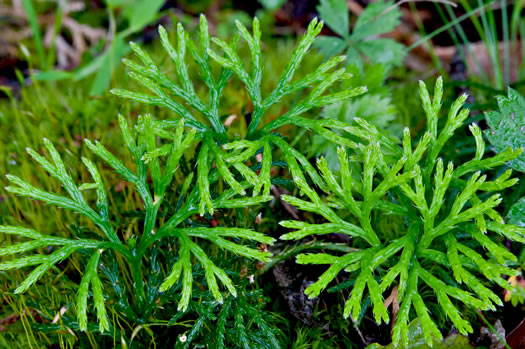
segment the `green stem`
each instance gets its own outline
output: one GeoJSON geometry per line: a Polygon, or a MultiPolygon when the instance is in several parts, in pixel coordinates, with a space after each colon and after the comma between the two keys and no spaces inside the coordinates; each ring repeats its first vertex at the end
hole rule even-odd
{"type": "Polygon", "coordinates": [[[134,290],[136,295],[137,301],[137,309],[142,310],[145,304],[146,300],[144,285],[141,269],[141,259],[140,255],[135,254],[132,258],[128,260],[130,262],[130,266],[133,282],[134,290]]]}
{"type": "MultiPolygon", "coordinates": [[[[124,246],[123,244],[118,237],[116,233],[112,227],[107,219],[102,218],[100,219],[94,220],[103,231],[108,238],[112,242],[119,245],[124,246]]],[[[98,214],[96,217],[99,218],[98,214]]]]}
{"type": "Polygon", "coordinates": [[[162,198],[158,199],[155,200],[151,206],[146,207],[146,214],[144,223],[143,238],[151,234],[154,234],[154,229],[157,216],[158,210],[162,201],[162,198]]]}
{"type": "Polygon", "coordinates": [[[361,215],[358,218],[362,227],[366,233],[368,238],[367,239],[367,240],[371,245],[376,246],[380,246],[381,242],[373,229],[371,225],[371,221],[370,217],[371,209],[368,204],[364,204],[361,211],[361,215]]]}
{"type": "Polygon", "coordinates": [[[142,238],[139,243],[137,251],[137,255],[140,259],[144,255],[145,251],[156,241],[162,238],[162,237],[170,235],[170,230],[173,230],[179,224],[183,221],[188,217],[198,212],[198,209],[196,203],[198,199],[198,193],[197,186],[195,186],[183,207],[179,210],[156,232],[152,234],[151,231],[147,231],[142,238]]]}
{"type": "Polygon", "coordinates": [[[290,123],[290,119],[286,116],[281,116],[267,124],[262,127],[260,131],[263,132],[270,132],[273,130],[290,123]]]}
{"type": "Polygon", "coordinates": [[[428,41],[434,37],[454,26],[458,24],[464,20],[470,18],[477,18],[475,15],[486,7],[490,5],[494,0],[488,0],[487,3],[483,4],[476,8],[470,11],[450,22],[442,26],[438,29],[426,35],[405,49],[408,53],[409,52],[420,45],[428,41]]]}
{"type": "MultiPolygon", "coordinates": [[[[194,186],[185,203],[174,215],[169,218],[167,222],[162,226],[153,234],[146,235],[140,240],[137,252],[137,257],[142,258],[146,250],[156,241],[166,236],[177,235],[172,233],[179,224],[189,217],[199,212],[198,208],[199,192],[198,186],[194,186]]],[[[214,183],[219,179],[217,170],[216,170],[209,175],[210,184],[214,183]]],[[[216,208],[222,208],[219,204],[216,208]]]]}
{"type": "Polygon", "coordinates": [[[37,14],[33,4],[33,0],[22,0],[22,7],[23,7],[27,17],[36,49],[39,61],[42,65],[42,70],[47,70],[46,62],[47,63],[44,45],[40,31],[39,26],[37,14]]]}
{"type": "Polygon", "coordinates": [[[103,243],[98,243],[98,248],[103,248],[112,249],[116,251],[121,253],[126,259],[131,260],[133,257],[132,253],[129,250],[124,244],[120,243],[106,242],[101,242],[103,243]]]}
{"type": "Polygon", "coordinates": [[[427,248],[430,244],[433,239],[435,234],[434,227],[434,217],[430,217],[426,216],[428,217],[423,217],[424,225],[423,233],[420,244],[422,248],[423,249],[427,248]]]}
{"type": "Polygon", "coordinates": [[[271,269],[275,265],[282,261],[286,260],[306,250],[330,250],[345,253],[359,252],[360,250],[349,246],[346,244],[340,244],[321,242],[317,241],[298,245],[291,248],[275,255],[270,262],[266,264],[262,272],[264,273],[271,269]]]}
{"type": "Polygon", "coordinates": [[[247,138],[249,139],[256,133],[258,125],[259,125],[262,119],[264,112],[264,110],[261,105],[255,103],[254,112],[252,116],[252,119],[248,127],[247,134],[247,138]]]}
{"type": "Polygon", "coordinates": [[[215,109],[214,111],[208,114],[209,118],[212,125],[216,133],[218,139],[221,143],[225,143],[229,142],[229,140],[227,135],[226,130],[218,115],[218,113],[215,109]]]}

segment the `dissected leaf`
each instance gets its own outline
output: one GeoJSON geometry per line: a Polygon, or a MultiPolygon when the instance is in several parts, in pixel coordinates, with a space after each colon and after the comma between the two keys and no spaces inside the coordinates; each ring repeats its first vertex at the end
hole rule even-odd
{"type": "Polygon", "coordinates": [[[401,12],[398,7],[394,5],[393,1],[382,2],[382,1],[370,3],[359,16],[350,35],[348,31],[348,11],[345,0],[323,0],[317,8],[321,19],[326,22],[329,27],[343,38],[322,36],[316,41],[315,46],[326,57],[331,57],[346,50],[347,63],[355,65],[362,71],[363,65],[361,54],[374,64],[380,63],[388,67],[402,64],[406,52],[403,45],[391,39],[378,37],[379,35],[392,31],[400,22],[401,12]]]}
{"type": "Polygon", "coordinates": [[[348,37],[349,31],[349,15],[346,2],[345,0],[321,0],[320,5],[316,6],[320,16],[331,29],[336,33],[345,38],[348,37]]]}
{"type": "MultiPolygon", "coordinates": [[[[355,124],[354,118],[360,118],[366,120],[380,129],[385,130],[390,126],[391,122],[395,119],[397,112],[389,97],[378,94],[367,94],[353,100],[333,104],[324,108],[322,114],[323,118],[339,120],[349,124],[355,124]]],[[[333,170],[338,168],[337,146],[320,136],[315,136],[311,151],[315,154],[323,154],[326,158],[329,168],[333,170]]]]}
{"type": "Polygon", "coordinates": [[[522,197],[521,199],[512,206],[511,207],[509,211],[507,216],[509,220],[507,221],[511,224],[525,228],[525,197],[522,197]]]}
{"type": "MultiPolygon", "coordinates": [[[[509,88],[507,97],[503,96],[497,96],[499,111],[486,112],[485,116],[490,129],[485,132],[488,140],[494,147],[496,152],[500,153],[504,151],[508,148],[517,149],[525,149],[525,97],[521,96],[517,91],[509,88]]],[[[518,171],[525,172],[525,151],[516,159],[509,161],[509,165],[518,171]]]]}
{"type": "Polygon", "coordinates": [[[391,39],[385,38],[376,38],[378,39],[360,42],[356,45],[359,51],[373,63],[381,63],[385,65],[400,65],[403,63],[403,59],[405,55],[405,49],[403,45],[391,39]]]}
{"type": "Polygon", "coordinates": [[[392,31],[400,22],[401,12],[397,6],[391,6],[395,3],[392,1],[387,1],[385,2],[379,1],[370,3],[360,15],[355,24],[351,37],[352,40],[360,40],[392,31]]]}

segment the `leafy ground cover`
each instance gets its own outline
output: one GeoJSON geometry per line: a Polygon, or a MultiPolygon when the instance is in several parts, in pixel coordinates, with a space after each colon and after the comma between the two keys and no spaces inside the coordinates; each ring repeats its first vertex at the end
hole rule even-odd
{"type": "Polygon", "coordinates": [[[14,1],[0,8],[12,16],[7,28],[21,35],[21,44],[9,42],[15,60],[2,69],[5,95],[0,102],[0,169],[3,174],[0,192],[0,280],[2,287],[0,342],[3,347],[241,347],[246,348],[423,347],[520,347],[525,329],[522,323],[525,286],[521,273],[525,257],[523,151],[525,141],[521,60],[505,60],[521,49],[522,3],[469,2],[409,3],[323,0],[318,2],[262,1],[256,4],[158,1],[146,10],[139,1],[85,4],[76,8],[60,2],[14,1]],[[98,34],[93,41],[78,36],[98,34]],[[488,64],[491,74],[478,73],[488,64]]]}

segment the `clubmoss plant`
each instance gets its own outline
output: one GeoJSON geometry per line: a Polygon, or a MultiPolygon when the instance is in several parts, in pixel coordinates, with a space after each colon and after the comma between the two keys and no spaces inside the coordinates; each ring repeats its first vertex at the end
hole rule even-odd
{"type": "MultiPolygon", "coordinates": [[[[213,228],[181,224],[199,211],[200,186],[191,187],[194,177],[193,173],[187,176],[179,192],[180,207],[165,218],[159,215],[159,209],[164,200],[167,188],[171,185],[184,152],[204,139],[193,130],[184,134],[184,121],[169,123],[152,121],[150,116],[141,117],[133,133],[123,117],[119,117],[124,142],[135,159],[136,171],[131,170],[99,143],[86,140],[87,147],[105,162],[123,179],[133,185],[143,201],[145,211],[141,237],[138,242],[134,237],[124,242],[109,212],[105,188],[98,170],[92,161],[87,158],[81,159],[93,178],[93,183],[77,184],[67,170],[59,154],[51,142],[43,140],[52,162],[31,149],[27,151],[48,173],[62,184],[67,196],[44,191],[15,176],[7,175],[8,179],[13,185],[6,188],[9,192],[39,200],[77,213],[89,219],[99,230],[99,239],[59,238],[41,234],[33,229],[11,226],[0,226],[0,232],[19,236],[31,240],[0,248],[0,255],[14,255],[44,247],[55,249],[51,254],[36,254],[1,263],[0,270],[37,266],[18,287],[15,292],[20,293],[27,291],[43,274],[75,252],[81,251],[91,254],[77,292],[77,309],[80,328],[85,330],[87,326],[87,297],[91,288],[98,319],[100,331],[108,330],[109,326],[104,303],[104,295],[100,279],[97,272],[101,255],[109,249],[121,255],[128,263],[135,287],[137,306],[138,311],[145,306],[146,300],[141,265],[153,243],[167,237],[175,237],[177,241],[178,259],[160,287],[160,291],[166,291],[182,277],[182,295],[177,309],[186,310],[192,290],[193,255],[204,269],[209,290],[220,303],[223,299],[218,285],[217,278],[235,297],[236,291],[231,279],[223,269],[217,267],[196,241],[205,239],[232,253],[267,262],[270,254],[230,240],[243,239],[270,244],[274,239],[247,229],[217,227],[213,228]],[[82,192],[95,189],[97,198],[94,209],[87,201],[82,192]],[[151,175],[152,185],[147,182],[151,175]],[[163,144],[157,147],[162,138],[163,144]]],[[[210,202],[215,209],[243,207],[261,203],[269,199],[264,196],[237,198],[235,189],[226,189],[210,202]]],[[[216,183],[220,176],[220,169],[205,174],[208,185],[216,183]]],[[[209,166],[208,159],[198,158],[198,167],[209,166]]],[[[244,190],[248,183],[244,182],[238,186],[244,190]]],[[[201,170],[197,176],[204,176],[201,170]]]]}
{"type": "MultiPolygon", "coordinates": [[[[261,94],[261,82],[263,77],[262,64],[261,33],[258,19],[254,18],[252,35],[240,21],[235,22],[240,33],[229,43],[217,38],[210,39],[206,18],[201,15],[199,42],[198,46],[190,39],[180,23],[177,27],[177,50],[172,46],[165,29],[160,25],[159,32],[162,44],[175,66],[178,83],[169,78],[138,45],[132,44],[132,49],[141,60],[142,66],[127,59],[123,61],[130,70],[130,76],[151,91],[153,95],[118,89],[111,90],[115,95],[144,103],[167,108],[193,128],[206,134],[209,146],[216,159],[222,156],[220,150],[210,144],[214,142],[234,154],[217,162],[217,166],[223,167],[226,163],[239,164],[253,157],[262,149],[263,153],[262,167],[257,179],[241,165],[233,165],[246,179],[256,185],[252,194],[256,195],[263,189],[263,195],[269,195],[271,182],[270,173],[273,152],[275,147],[293,155],[321,185],[321,181],[304,155],[290,147],[282,137],[272,132],[285,125],[294,125],[306,128],[337,144],[348,145],[354,144],[336,133],[348,125],[336,120],[312,120],[299,116],[313,109],[348,99],[366,92],[366,87],[357,87],[331,93],[325,93],[335,82],[350,78],[345,68],[333,69],[345,60],[345,56],[336,56],[322,64],[314,71],[294,80],[297,71],[324,24],[313,19],[299,43],[274,89],[266,97],[261,94]],[[244,84],[253,108],[251,117],[244,139],[229,140],[224,127],[220,120],[220,101],[224,87],[234,75],[244,84]],[[263,124],[269,109],[287,96],[295,94],[309,88],[310,92],[303,98],[298,100],[284,113],[263,124]],[[206,100],[197,94],[189,77],[189,66],[185,61],[188,48],[199,70],[199,76],[210,92],[206,100]],[[249,70],[237,52],[240,36],[247,42],[251,53],[249,70]],[[218,77],[213,76],[212,60],[222,67],[218,77]],[[225,53],[221,55],[211,48],[212,41],[225,53]]],[[[201,190],[201,213],[206,210],[213,212],[206,192],[201,190]]],[[[198,183],[204,188],[205,183],[198,183]]],[[[206,153],[206,149],[200,151],[206,153]]]]}
{"type": "Polygon", "coordinates": [[[428,122],[427,131],[414,147],[409,130],[405,129],[401,148],[365,120],[358,120],[359,126],[346,128],[348,132],[361,139],[361,143],[352,148],[352,161],[361,170],[358,176],[352,175],[349,158],[344,148],[338,148],[340,170],[338,174],[332,172],[323,158],[318,159],[317,168],[324,185],[320,187],[325,194],[320,193],[311,186],[299,165],[290,155],[287,159],[294,181],[307,199],[284,195],[284,200],[303,211],[311,212],[321,216],[328,222],[312,224],[300,221],[283,221],[280,225],[295,230],[280,237],[285,240],[297,240],[312,235],[323,235],[336,232],[349,235],[356,251],[341,255],[322,253],[299,254],[296,261],[301,264],[326,264],[330,267],[304,292],[311,297],[316,297],[343,271],[349,274],[352,286],[344,307],[344,316],[358,319],[363,310],[364,298],[370,298],[375,321],[388,323],[391,319],[382,296],[395,286],[400,307],[393,328],[393,342],[408,345],[408,325],[412,314],[418,316],[426,341],[430,344],[443,338],[422,297],[422,288],[427,287],[432,290],[439,307],[461,334],[472,332],[471,326],[458,309],[461,304],[483,310],[492,310],[503,302],[489,287],[493,283],[507,289],[512,288],[501,275],[515,276],[520,272],[512,266],[517,259],[501,242],[502,239],[525,242],[525,229],[506,223],[496,209],[502,198],[496,192],[514,185],[519,179],[511,179],[511,169],[489,182],[482,171],[501,166],[522,154],[522,149],[508,149],[492,157],[484,157],[485,146],[479,127],[474,124],[469,126],[477,145],[475,158],[458,166],[439,158],[441,148],[463,124],[469,111],[461,108],[467,96],[461,96],[453,103],[443,128],[438,133],[438,114],[441,108],[442,80],[438,79],[432,100],[423,82],[420,86],[420,94],[428,122]],[[380,234],[374,223],[376,214],[401,216],[404,223],[404,234],[380,234]]]}
{"type": "Polygon", "coordinates": [[[248,72],[236,51],[239,35],[229,44],[219,39],[212,40],[225,52],[223,57],[211,49],[206,19],[201,15],[199,47],[192,42],[180,24],[177,28],[178,44],[176,50],[171,44],[165,29],[159,28],[162,45],[175,64],[178,83],[170,79],[137,44],[130,44],[144,65],[125,60],[131,76],[153,92],[155,96],[123,90],[113,90],[114,94],[147,104],[164,107],[174,112],[174,119],[156,121],[149,115],[140,117],[134,128],[130,128],[124,117],[118,118],[125,146],[134,160],[134,169],[128,167],[99,142],[85,141],[85,145],[123,180],[133,188],[142,201],[143,211],[137,224],[140,235],[130,238],[120,225],[119,212],[109,212],[107,191],[96,165],[87,158],[81,159],[94,180],[90,183],[77,184],[52,142],[44,141],[50,160],[30,148],[27,153],[52,177],[59,182],[66,193],[53,193],[40,189],[13,175],[7,176],[12,185],[6,188],[11,193],[31,198],[75,212],[90,221],[90,239],[71,231],[71,238],[59,238],[24,227],[0,226],[0,232],[29,240],[0,248],[0,256],[15,255],[14,259],[0,263],[0,271],[36,266],[16,289],[16,293],[26,292],[44,274],[75,253],[86,257],[85,267],[77,292],[76,303],[79,329],[88,330],[88,299],[91,294],[97,314],[99,331],[113,330],[106,311],[106,298],[116,301],[115,308],[134,323],[142,323],[153,313],[156,302],[176,284],[182,284],[178,307],[179,312],[187,309],[193,290],[193,271],[197,263],[204,269],[207,289],[220,304],[223,300],[218,281],[235,297],[236,290],[227,270],[218,267],[203,249],[203,240],[231,253],[260,261],[269,261],[270,253],[249,246],[249,242],[271,244],[275,239],[245,228],[204,225],[193,218],[197,214],[209,218],[220,210],[258,205],[270,200],[272,154],[276,146],[285,152],[286,156],[302,164],[321,187],[324,183],[303,154],[289,145],[285,139],[271,131],[281,126],[289,124],[307,128],[340,145],[354,145],[333,131],[347,126],[343,123],[332,120],[314,121],[299,116],[307,111],[363,93],[366,89],[361,87],[333,93],[324,93],[337,81],[349,77],[344,68],[333,70],[345,57],[336,57],[324,63],[313,72],[292,81],[297,70],[323,25],[313,20],[292,56],[275,89],[263,99],[260,87],[262,78],[260,30],[258,19],[253,20],[253,35],[241,24],[237,23],[240,34],[248,44],[251,52],[251,73],[248,72]],[[253,113],[245,137],[231,143],[221,118],[220,100],[224,88],[232,76],[237,76],[246,87],[253,106],[253,113]],[[144,273],[157,262],[158,248],[153,245],[161,239],[168,239],[177,257],[160,285],[151,285],[144,273]],[[285,97],[311,87],[308,95],[272,121],[259,128],[268,109],[285,97]],[[197,64],[202,81],[209,91],[207,100],[196,93],[184,59],[188,49],[197,64]],[[128,277],[132,280],[133,292],[122,288],[118,278],[128,277]],[[23,256],[19,254],[47,247],[49,252],[23,256]],[[263,156],[261,163],[250,167],[250,162],[262,150],[263,156]],[[215,77],[212,60],[221,66],[219,76],[215,77]],[[93,196],[89,191],[94,191],[96,198],[94,205],[87,199],[93,196]],[[120,267],[108,274],[107,265],[120,267]],[[182,180],[174,178],[184,168],[181,174],[182,180]],[[105,270],[105,278],[100,277],[101,270],[105,270]],[[104,288],[108,278],[111,283],[104,288]]]}

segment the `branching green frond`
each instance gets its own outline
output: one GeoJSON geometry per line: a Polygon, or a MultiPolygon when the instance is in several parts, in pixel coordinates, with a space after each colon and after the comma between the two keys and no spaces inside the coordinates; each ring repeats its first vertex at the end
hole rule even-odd
{"type": "Polygon", "coordinates": [[[114,248],[118,250],[122,247],[112,243],[100,241],[81,239],[69,239],[54,237],[47,235],[41,234],[31,229],[11,226],[0,226],[0,233],[15,235],[20,237],[34,239],[31,241],[18,243],[13,245],[0,247],[0,255],[15,255],[33,250],[42,247],[49,248],[56,245],[60,248],[47,255],[41,254],[37,254],[24,257],[17,257],[13,260],[7,261],[0,263],[0,270],[20,269],[30,266],[38,265],[25,279],[16,289],[14,293],[21,293],[25,292],[47,272],[58,263],[66,259],[74,252],[81,249],[90,249],[95,250],[91,259],[87,267],[78,291],[77,304],[79,324],[81,330],[87,330],[87,299],[89,283],[92,283],[94,302],[96,308],[100,331],[109,330],[109,324],[106,313],[101,283],[96,274],[96,269],[98,261],[98,257],[103,248],[114,248]]]}
{"type": "Polygon", "coordinates": [[[425,339],[429,343],[443,338],[420,293],[422,286],[430,288],[442,312],[463,335],[472,331],[472,327],[459,311],[460,304],[478,309],[492,310],[503,302],[487,285],[493,283],[505,288],[509,287],[502,275],[517,275],[519,271],[509,266],[518,259],[497,239],[500,235],[515,241],[523,241],[525,231],[520,227],[505,223],[495,209],[502,202],[498,192],[486,198],[480,192],[495,192],[514,185],[518,180],[510,178],[511,170],[490,181],[481,171],[499,166],[520,156],[521,150],[508,150],[490,158],[484,157],[485,145],[479,129],[476,125],[469,126],[477,143],[474,159],[456,168],[450,161],[445,169],[445,160],[440,158],[441,150],[467,118],[468,111],[460,109],[467,98],[463,95],[452,105],[443,129],[437,130],[442,97],[442,80],[438,79],[432,100],[424,84],[420,83],[420,93],[427,119],[427,131],[417,144],[413,144],[409,130],[405,129],[401,147],[380,131],[362,120],[344,130],[363,140],[364,145],[350,147],[361,172],[360,182],[350,172],[348,156],[343,148],[338,150],[340,173],[332,172],[323,158],[318,160],[316,174],[301,168],[292,156],[288,154],[287,161],[293,178],[304,197],[283,196],[283,200],[301,210],[315,213],[322,217],[320,222],[283,221],[280,225],[295,230],[283,235],[281,239],[301,239],[307,236],[334,233],[346,233],[352,238],[350,244],[360,251],[340,256],[324,253],[299,255],[297,262],[304,264],[328,264],[328,269],[304,292],[311,297],[316,297],[343,271],[350,273],[355,280],[344,308],[344,315],[359,320],[364,297],[369,296],[374,319],[378,322],[388,322],[390,318],[383,301],[386,292],[396,285],[400,307],[393,330],[393,342],[408,344],[408,327],[412,312],[418,316],[425,339]],[[385,235],[378,230],[373,222],[373,212],[382,210],[391,207],[404,216],[406,234],[399,236],[385,235]],[[326,199],[310,186],[320,176],[323,184],[319,187],[328,195],[326,199]],[[441,278],[430,269],[436,262],[451,278],[441,278]],[[394,160],[385,161],[384,154],[396,154],[394,160]]]}
{"type": "MultiPolygon", "coordinates": [[[[341,56],[333,57],[322,64],[318,68],[302,77],[295,77],[298,68],[322,29],[323,23],[315,19],[310,23],[307,30],[290,58],[276,86],[267,96],[263,96],[261,89],[263,77],[261,31],[259,20],[254,18],[251,34],[241,22],[236,22],[239,35],[230,42],[217,38],[210,38],[206,18],[202,15],[200,20],[198,44],[192,41],[179,23],[176,29],[177,44],[175,48],[167,31],[160,25],[159,32],[162,45],[174,64],[176,80],[166,75],[147,53],[136,44],[131,43],[131,48],[140,60],[141,64],[125,59],[124,63],[129,68],[129,76],[151,91],[152,95],[119,89],[111,90],[118,96],[142,103],[163,107],[171,110],[189,126],[200,132],[210,131],[211,137],[224,144],[228,141],[225,129],[219,118],[220,99],[224,88],[234,74],[243,84],[253,105],[253,111],[246,135],[248,139],[256,139],[260,132],[267,133],[286,124],[299,124],[297,117],[312,109],[342,101],[366,92],[365,86],[333,93],[327,91],[337,81],[349,78],[344,68],[336,69],[346,58],[341,56]],[[259,129],[261,123],[270,107],[278,103],[286,96],[308,88],[312,89],[308,95],[283,114],[259,129]],[[201,77],[209,92],[209,101],[203,101],[196,93],[188,72],[190,65],[186,63],[186,50],[191,53],[201,77]],[[249,70],[244,64],[237,50],[237,43],[239,38],[245,41],[250,49],[251,60],[249,70]],[[211,63],[216,63],[223,68],[217,77],[211,63]],[[209,45],[212,41],[224,54],[219,54],[209,45]]],[[[319,120],[306,126],[316,132],[326,134],[326,130],[319,120]]],[[[336,133],[327,133],[333,138],[336,133]]]]}
{"type": "Polygon", "coordinates": [[[102,290],[101,282],[97,275],[97,269],[101,252],[102,250],[94,252],[88,262],[84,276],[83,276],[77,292],[77,307],[79,326],[82,331],[87,331],[87,301],[89,287],[91,283],[94,305],[97,310],[97,315],[100,331],[109,330],[109,324],[105,308],[104,296],[102,290]]]}
{"type": "Polygon", "coordinates": [[[159,25],[159,32],[162,44],[175,66],[178,83],[170,79],[153,61],[149,55],[137,45],[133,43],[130,44],[132,49],[142,62],[143,66],[128,60],[123,60],[130,70],[130,76],[151,91],[155,96],[119,89],[111,90],[118,96],[134,100],[142,103],[161,106],[169,109],[185,120],[187,124],[202,132],[208,130],[208,126],[197,120],[189,108],[199,113],[207,118],[213,130],[219,134],[222,140],[226,139],[224,126],[220,121],[218,112],[220,97],[223,89],[231,74],[223,72],[216,80],[213,76],[208,57],[209,38],[206,18],[201,15],[200,36],[202,52],[197,49],[193,43],[188,44],[190,41],[181,24],[177,25],[177,48],[172,47],[167,31],[159,25]],[[188,74],[188,66],[185,61],[187,45],[198,65],[211,96],[209,103],[205,104],[196,93],[188,74]],[[175,101],[174,97],[179,98],[182,102],[175,101]]]}
{"type": "MultiPolygon", "coordinates": [[[[134,168],[129,167],[99,142],[86,141],[87,148],[105,162],[124,180],[132,184],[141,198],[145,212],[141,233],[137,242],[134,237],[124,244],[117,234],[117,224],[109,211],[108,200],[102,177],[95,164],[85,156],[82,160],[92,178],[92,183],[75,184],[74,178],[68,172],[58,152],[49,141],[44,140],[51,161],[29,148],[28,153],[53,177],[59,181],[67,194],[61,195],[44,191],[17,177],[7,175],[13,185],[6,188],[13,193],[37,199],[78,213],[88,218],[102,233],[102,237],[98,240],[60,238],[42,234],[31,229],[9,226],[0,226],[0,233],[17,236],[29,240],[0,248],[0,256],[14,255],[15,259],[0,263],[0,271],[36,266],[14,292],[19,293],[27,291],[43,274],[78,250],[92,250],[77,292],[76,305],[80,330],[88,329],[88,298],[92,295],[100,332],[108,331],[110,327],[105,305],[105,290],[97,273],[101,258],[110,255],[101,253],[107,249],[117,251],[129,264],[134,284],[138,310],[147,302],[141,270],[143,259],[150,248],[157,240],[171,236],[175,237],[177,242],[174,246],[179,255],[159,290],[165,292],[181,279],[182,287],[178,309],[183,311],[187,309],[193,288],[193,275],[196,262],[204,269],[209,291],[218,302],[224,301],[218,281],[235,297],[236,291],[233,281],[225,270],[216,265],[197,242],[204,240],[231,253],[251,259],[269,261],[270,253],[246,245],[246,241],[269,244],[273,243],[274,239],[247,229],[216,227],[186,227],[188,219],[206,205],[209,211],[258,205],[271,199],[269,195],[269,164],[265,165],[263,181],[265,196],[238,197],[260,180],[252,169],[245,164],[245,159],[231,161],[231,154],[219,147],[216,140],[207,133],[197,134],[196,130],[185,131],[186,119],[157,122],[148,115],[139,118],[136,127],[130,128],[123,116],[119,117],[124,143],[131,154],[135,164],[134,168]],[[187,162],[186,152],[197,147],[199,142],[200,148],[198,158],[185,167],[196,167],[197,185],[192,186],[194,174],[190,173],[180,188],[180,206],[175,210],[165,210],[166,217],[159,215],[159,211],[175,179],[175,175],[182,162],[187,162]],[[83,195],[86,190],[94,190],[96,194],[96,209],[92,208],[83,195]],[[50,254],[40,254],[18,257],[19,253],[26,253],[41,248],[53,249],[50,254]],[[226,185],[216,186],[221,179],[226,185]]],[[[184,86],[185,91],[191,91],[191,86],[184,86]]]]}
{"type": "Polygon", "coordinates": [[[60,182],[71,198],[60,195],[44,191],[15,176],[7,175],[8,180],[16,186],[10,186],[6,188],[10,192],[42,201],[66,209],[68,209],[85,216],[98,226],[106,237],[112,242],[119,243],[119,239],[110,224],[107,215],[105,203],[105,195],[103,192],[103,186],[96,168],[90,162],[84,162],[95,179],[98,197],[97,205],[101,213],[98,213],[89,206],[85,200],[81,190],[82,186],[80,187],[75,184],[71,175],[67,172],[64,164],[60,156],[49,140],[43,139],[53,161],[53,164],[33,150],[28,148],[27,151],[49,174],[60,182]]]}

